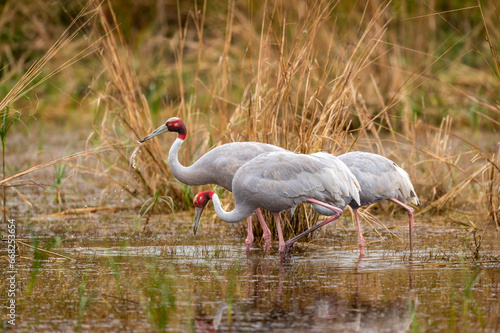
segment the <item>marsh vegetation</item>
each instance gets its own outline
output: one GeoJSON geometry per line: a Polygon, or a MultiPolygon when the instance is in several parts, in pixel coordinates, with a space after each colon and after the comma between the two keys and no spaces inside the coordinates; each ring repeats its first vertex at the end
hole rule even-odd
{"type": "MultiPolygon", "coordinates": [[[[103,2],[5,2],[0,13],[0,111],[2,154],[3,241],[8,241],[7,219],[16,220],[17,326],[10,326],[4,312],[1,330],[74,331],[288,331],[337,329],[341,331],[358,331],[373,327],[388,331],[499,331],[500,245],[500,141],[499,68],[500,16],[497,1],[444,1],[418,2],[392,1],[284,1],[123,1],[103,2]],[[189,131],[179,159],[189,165],[212,147],[231,141],[265,141],[301,153],[325,151],[335,154],[356,150],[370,151],[391,158],[409,173],[422,205],[416,207],[415,252],[411,261],[408,255],[406,214],[388,202],[360,209],[367,240],[365,258],[358,258],[355,229],[349,211],[333,226],[317,232],[298,245],[290,262],[280,264],[275,245],[267,255],[258,241],[248,257],[243,250],[244,225],[226,226],[209,210],[195,239],[190,232],[193,194],[211,187],[230,208],[232,194],[212,186],[189,187],[172,177],[165,157],[175,136],[167,134],[138,147],[137,141],[173,115],[184,119],[189,131]]],[[[323,218],[306,206],[299,207],[292,221],[284,215],[285,239],[295,235],[323,218]]],[[[7,305],[8,281],[0,281],[0,300],[7,305]]],[[[2,248],[2,269],[8,271],[7,248],[2,248]]],[[[256,241],[261,230],[255,225],[256,241]]]]}

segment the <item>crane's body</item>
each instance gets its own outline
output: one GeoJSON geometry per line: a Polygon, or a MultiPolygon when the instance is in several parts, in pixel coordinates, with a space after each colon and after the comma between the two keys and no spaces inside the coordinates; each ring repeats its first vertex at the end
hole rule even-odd
{"type": "Polygon", "coordinates": [[[188,185],[195,185],[216,184],[232,192],[232,185],[233,177],[241,166],[250,160],[264,153],[276,151],[286,152],[286,150],[274,145],[256,142],[236,142],[224,144],[209,151],[202,156],[190,166],[186,167],[181,165],[178,159],[178,152],[182,144],[183,140],[176,138],[169,153],[168,161],[172,174],[180,181],[188,185]]]}
{"type": "MultiPolygon", "coordinates": [[[[232,184],[233,178],[237,170],[245,163],[259,155],[266,152],[279,151],[287,151],[279,147],[268,144],[256,142],[237,142],[225,144],[217,147],[211,150],[202,156],[190,166],[184,166],[179,162],[178,153],[187,135],[187,130],[185,125],[181,119],[174,117],[167,120],[165,124],[161,126],[138,142],[142,143],[154,137],[166,132],[175,132],[179,135],[172,145],[169,152],[168,162],[172,173],[178,180],[187,185],[196,185],[215,184],[221,186],[230,191],[232,190],[232,184]]],[[[263,236],[266,243],[266,248],[270,249],[270,243],[271,233],[264,220],[261,211],[257,209],[256,212],[264,232],[263,236]]],[[[248,217],[248,235],[245,241],[248,251],[253,241],[251,214],[248,217]]]]}
{"type": "Polygon", "coordinates": [[[309,198],[313,198],[319,201],[328,203],[341,209],[352,200],[359,203],[359,188],[355,178],[348,168],[334,156],[316,156],[287,152],[272,152],[263,154],[244,164],[236,173],[233,182],[235,200],[246,206],[258,206],[274,213],[278,213],[291,208],[300,203],[304,203],[309,198]]]}
{"type": "MultiPolygon", "coordinates": [[[[358,230],[359,246],[362,254],[363,252],[365,243],[361,227],[357,210],[358,208],[385,200],[389,200],[401,206],[406,210],[409,217],[409,228],[410,250],[412,252],[413,244],[412,238],[413,228],[413,208],[406,204],[410,202],[418,206],[419,201],[408,174],[393,161],[377,154],[365,152],[351,152],[338,156],[338,159],[345,163],[345,164],[354,175],[359,183],[361,189],[360,193],[360,202],[353,200],[347,204],[353,208],[354,217],[358,230]]],[[[336,212],[321,206],[316,209],[320,214],[327,216],[335,215],[336,212]]],[[[294,242],[310,232],[311,229],[287,242],[287,251],[291,248],[294,242]]]]}
{"type": "Polygon", "coordinates": [[[353,208],[354,217],[358,228],[358,234],[360,247],[364,248],[364,239],[359,221],[357,209],[362,206],[368,205],[385,200],[391,201],[403,207],[407,212],[409,219],[409,232],[410,252],[412,252],[413,246],[413,214],[414,210],[406,203],[411,203],[418,205],[419,201],[409,176],[406,171],[401,168],[393,161],[377,154],[365,152],[350,152],[337,157],[346,164],[356,177],[360,183],[361,189],[360,197],[361,203],[352,202],[348,204],[353,208]]]}
{"type": "Polygon", "coordinates": [[[224,211],[217,195],[209,191],[199,193],[195,198],[196,213],[194,231],[196,231],[202,210],[211,198],[214,203],[214,208],[219,218],[226,222],[233,223],[241,221],[259,207],[271,211],[275,216],[280,244],[280,254],[284,249],[285,245],[281,231],[279,216],[280,212],[294,207],[298,204],[308,202],[317,206],[327,207],[331,211],[336,211],[335,219],[342,215],[342,208],[352,200],[359,202],[359,185],[354,176],[342,161],[331,155],[319,156],[307,155],[288,152],[273,152],[261,154],[240,167],[234,176],[232,186],[235,203],[234,209],[229,212],[224,211]]]}
{"type": "Polygon", "coordinates": [[[348,153],[338,156],[339,159],[345,163],[350,170],[356,177],[361,186],[360,199],[360,205],[353,201],[349,205],[354,209],[392,198],[404,203],[412,203],[418,205],[419,201],[408,174],[393,161],[377,154],[357,151],[348,153]]]}

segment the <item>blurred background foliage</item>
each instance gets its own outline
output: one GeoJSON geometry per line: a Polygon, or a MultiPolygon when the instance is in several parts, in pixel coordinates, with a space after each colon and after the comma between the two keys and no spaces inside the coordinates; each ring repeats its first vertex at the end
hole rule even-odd
{"type": "Polygon", "coordinates": [[[500,118],[497,47],[500,39],[499,10],[496,1],[299,1],[190,1],[154,0],[89,2],[36,0],[31,2],[3,1],[0,13],[0,94],[6,95],[37,60],[47,55],[52,45],[65,36],[67,44],[52,55],[30,83],[39,85],[8,106],[23,120],[16,127],[19,131],[56,123],[61,129],[87,131],[87,144],[94,147],[112,144],[129,146],[101,159],[101,171],[111,178],[110,182],[142,200],[157,195],[172,197],[179,208],[189,208],[194,189],[178,184],[170,175],[165,160],[173,136],[166,135],[148,144],[137,157],[140,168],[130,168],[131,144],[172,116],[180,116],[188,126],[188,139],[181,152],[181,162],[190,164],[211,147],[230,141],[254,140],[274,143],[295,151],[306,153],[323,150],[338,154],[352,150],[366,150],[382,154],[394,160],[408,171],[422,200],[424,212],[440,213],[454,207],[470,213],[472,207],[487,207],[487,213],[498,220],[498,169],[492,148],[498,141],[500,118]],[[125,173],[139,178],[137,188],[130,188],[125,173]]]}

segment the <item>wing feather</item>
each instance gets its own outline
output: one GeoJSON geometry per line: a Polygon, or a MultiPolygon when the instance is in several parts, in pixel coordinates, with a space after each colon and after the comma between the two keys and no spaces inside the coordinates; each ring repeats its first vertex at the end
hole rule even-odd
{"type": "Polygon", "coordinates": [[[403,202],[412,202],[418,205],[418,198],[408,175],[405,171],[392,161],[380,155],[371,153],[361,152],[350,152],[337,157],[344,162],[357,178],[361,186],[361,204],[365,205],[388,199],[393,197],[403,202]]]}
{"type": "MultiPolygon", "coordinates": [[[[313,198],[339,206],[343,207],[353,198],[359,202],[359,185],[354,176],[345,165],[345,164],[333,156],[328,154],[317,156],[292,153],[271,152],[263,154],[243,165],[237,172],[238,176],[239,187],[254,194],[273,193],[278,197],[287,198],[295,204],[305,202],[307,198],[313,198]]],[[[234,182],[232,186],[238,186],[234,182]]]]}
{"type": "Polygon", "coordinates": [[[233,178],[238,169],[244,164],[250,160],[263,153],[277,151],[286,152],[286,150],[280,147],[268,144],[256,142],[234,142],[219,146],[211,150],[202,156],[189,168],[195,170],[208,170],[207,183],[215,183],[231,191],[233,178]]]}

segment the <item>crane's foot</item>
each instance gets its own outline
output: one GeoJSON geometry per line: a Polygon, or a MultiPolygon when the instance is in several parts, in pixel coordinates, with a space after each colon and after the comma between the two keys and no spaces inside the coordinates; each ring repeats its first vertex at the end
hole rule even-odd
{"type": "Polygon", "coordinates": [[[245,247],[247,252],[249,252],[254,239],[252,235],[252,237],[248,236],[245,240],[245,247]]]}
{"type": "Polygon", "coordinates": [[[359,240],[358,245],[358,246],[360,250],[360,254],[364,255],[362,254],[364,254],[365,243],[364,238],[363,238],[359,240]]]}
{"type": "Polygon", "coordinates": [[[271,235],[264,235],[263,238],[264,238],[266,251],[268,253],[270,252],[271,244],[271,235]]]}

